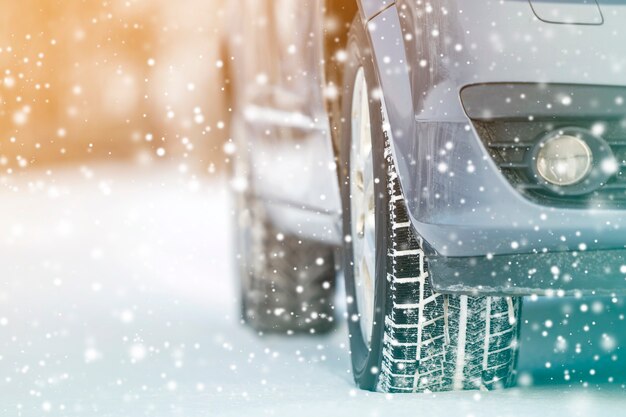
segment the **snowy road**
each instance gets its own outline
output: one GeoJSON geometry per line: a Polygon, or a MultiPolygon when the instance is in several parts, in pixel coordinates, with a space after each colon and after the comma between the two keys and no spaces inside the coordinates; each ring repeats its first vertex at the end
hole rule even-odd
{"type": "Polygon", "coordinates": [[[42,172],[0,184],[0,267],[0,416],[241,416],[535,416],[626,416],[626,360],[620,346],[626,346],[626,325],[622,300],[582,300],[556,303],[527,302],[520,367],[522,387],[494,393],[477,392],[391,396],[355,391],[351,379],[345,325],[327,337],[301,338],[258,337],[238,324],[235,284],[231,268],[228,196],[222,182],[208,179],[195,180],[173,168],[131,168],[109,165],[89,169],[67,168],[49,176],[42,172]]]}

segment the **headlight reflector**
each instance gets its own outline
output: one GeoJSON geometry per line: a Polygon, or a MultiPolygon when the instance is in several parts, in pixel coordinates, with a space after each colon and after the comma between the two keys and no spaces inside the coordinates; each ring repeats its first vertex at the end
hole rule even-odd
{"type": "Polygon", "coordinates": [[[566,134],[562,134],[551,137],[543,143],[536,156],[536,165],[537,171],[541,178],[550,184],[558,186],[567,186],[579,183],[585,179],[591,170],[593,162],[593,155],[590,148],[584,140],[578,137],[566,134]]]}

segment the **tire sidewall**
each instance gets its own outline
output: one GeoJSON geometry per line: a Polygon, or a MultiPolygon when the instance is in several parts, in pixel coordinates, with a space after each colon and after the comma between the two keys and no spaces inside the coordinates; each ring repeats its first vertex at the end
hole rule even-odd
{"type": "Polygon", "coordinates": [[[347,58],[343,74],[340,157],[341,169],[341,182],[344,237],[351,236],[350,166],[352,130],[352,99],[355,80],[358,70],[362,67],[369,92],[370,104],[369,108],[372,140],[373,173],[375,180],[375,210],[376,222],[375,231],[376,241],[374,323],[369,346],[365,343],[359,320],[353,320],[359,313],[355,285],[353,252],[351,239],[344,239],[343,248],[343,265],[347,298],[352,301],[347,304],[351,353],[354,379],[362,389],[376,390],[382,358],[386,307],[388,302],[387,263],[389,213],[389,200],[387,186],[387,166],[384,156],[385,137],[382,128],[382,117],[380,95],[371,93],[381,91],[365,27],[358,17],[353,23],[348,37],[347,58]]]}

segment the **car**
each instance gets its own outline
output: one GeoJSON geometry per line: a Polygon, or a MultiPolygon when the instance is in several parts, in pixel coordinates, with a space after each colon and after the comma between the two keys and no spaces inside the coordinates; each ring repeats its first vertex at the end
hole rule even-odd
{"type": "Polygon", "coordinates": [[[337,278],[343,275],[354,380],[363,389],[390,393],[503,388],[515,383],[523,296],[559,297],[624,293],[626,273],[626,167],[626,59],[615,46],[625,39],[626,4],[591,0],[506,0],[465,5],[455,0],[409,1],[240,0],[232,2],[223,44],[225,87],[230,96],[232,185],[235,191],[236,261],[241,275],[242,319],[258,332],[317,333],[329,331],[337,319],[335,296],[337,278]]]}

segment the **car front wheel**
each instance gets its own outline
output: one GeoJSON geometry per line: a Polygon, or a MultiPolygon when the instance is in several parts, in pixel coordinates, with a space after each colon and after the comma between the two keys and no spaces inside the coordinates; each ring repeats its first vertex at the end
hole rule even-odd
{"type": "Polygon", "coordinates": [[[471,389],[490,389],[512,385],[516,363],[521,298],[479,297],[437,294],[432,289],[420,238],[412,226],[391,153],[390,134],[385,118],[384,103],[363,24],[356,19],[348,36],[347,59],[344,72],[342,144],[341,148],[343,221],[345,240],[343,248],[352,361],[355,380],[361,388],[386,392],[414,392],[471,389]]]}

